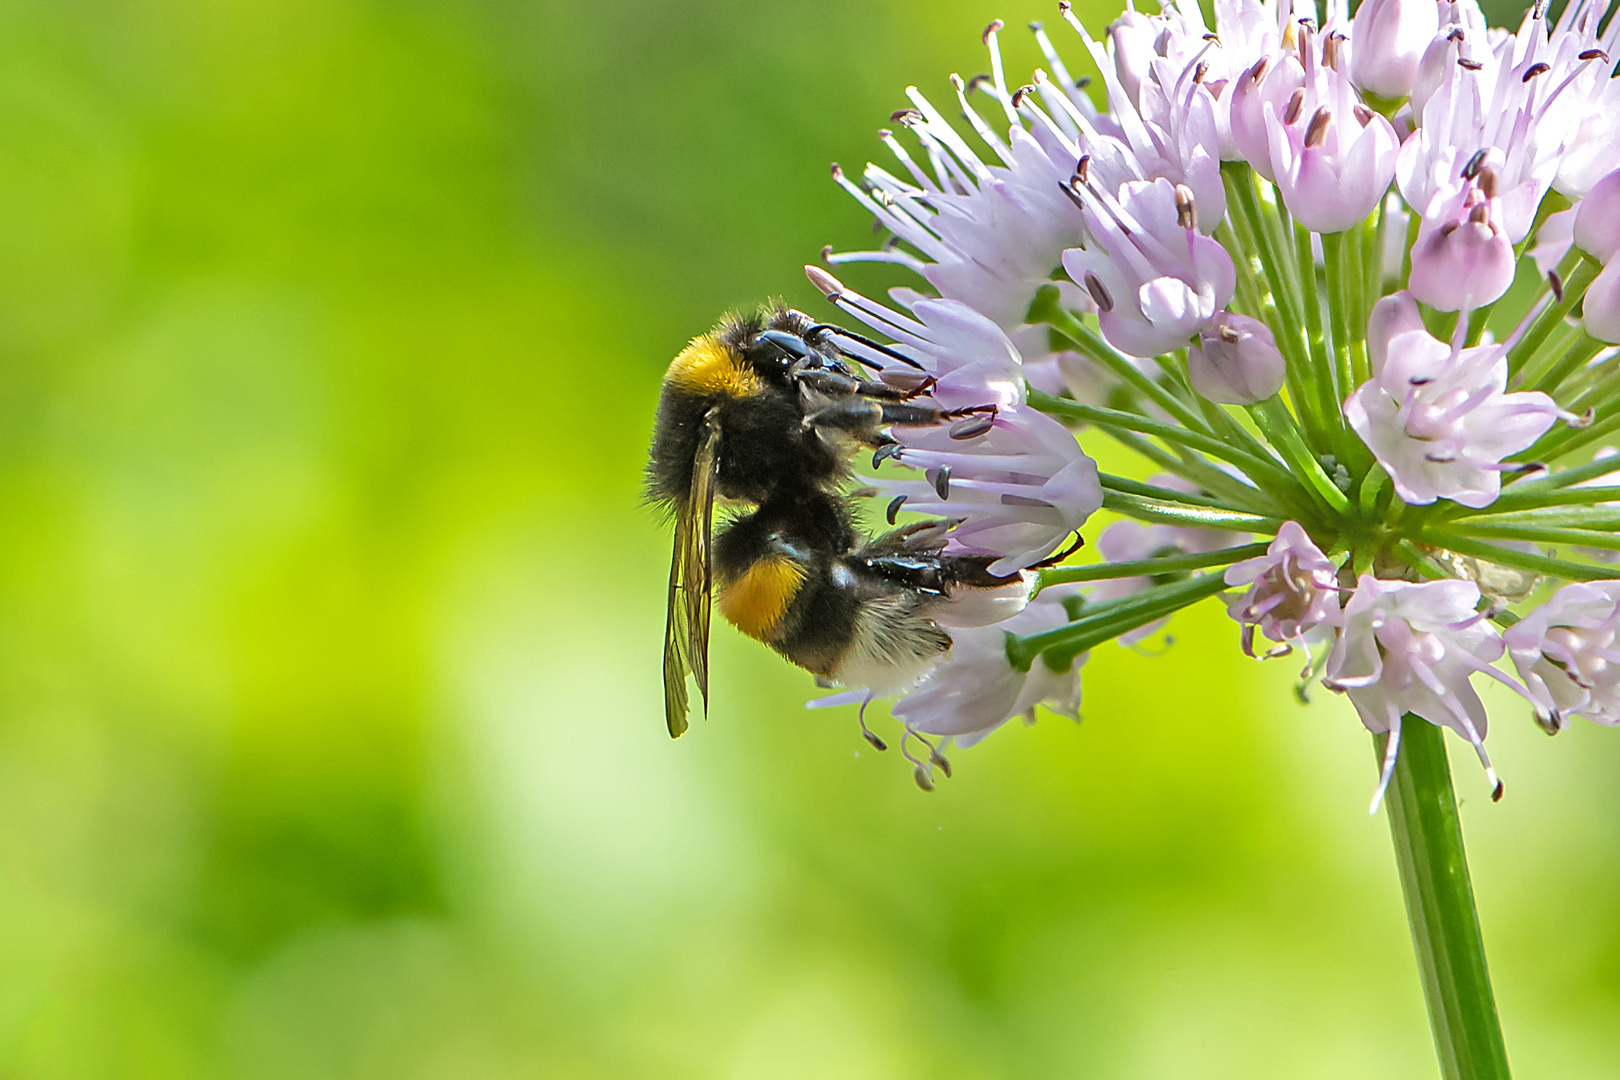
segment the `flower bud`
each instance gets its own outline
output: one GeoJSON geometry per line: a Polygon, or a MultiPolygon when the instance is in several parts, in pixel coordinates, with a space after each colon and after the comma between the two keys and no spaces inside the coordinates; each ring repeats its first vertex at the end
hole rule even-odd
{"type": "Polygon", "coordinates": [[[1361,90],[1392,99],[1406,97],[1411,93],[1420,60],[1436,34],[1439,24],[1438,4],[1434,0],[1366,0],[1357,10],[1351,29],[1351,77],[1361,90]]]}
{"type": "Polygon", "coordinates": [[[1270,329],[1264,322],[1243,315],[1223,312],[1216,316],[1213,325],[1200,333],[1198,344],[1191,347],[1188,354],[1188,375],[1193,388],[1206,399],[1221,404],[1250,405],[1271,397],[1281,389],[1285,376],[1285,363],[1270,329]]]}
{"type": "Polygon", "coordinates": [[[1599,180],[1577,207],[1574,225],[1574,241],[1581,248],[1605,264],[1609,263],[1620,248],[1620,169],[1616,169],[1599,180]]]}
{"type": "Polygon", "coordinates": [[[1516,258],[1512,243],[1499,223],[1501,216],[1500,201],[1494,195],[1494,175],[1487,165],[1476,172],[1444,203],[1437,194],[1431,213],[1425,213],[1411,256],[1410,291],[1417,299],[1440,311],[1470,310],[1493,302],[1506,293],[1514,278],[1516,258]]]}
{"type": "Polygon", "coordinates": [[[1598,340],[1613,344],[1620,344],[1620,259],[1608,265],[1593,281],[1584,296],[1584,325],[1587,333],[1598,340]]]}

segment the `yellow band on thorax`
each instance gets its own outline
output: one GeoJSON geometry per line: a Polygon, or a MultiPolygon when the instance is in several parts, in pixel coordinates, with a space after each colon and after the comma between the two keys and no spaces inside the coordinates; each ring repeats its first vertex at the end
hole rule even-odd
{"type": "Polygon", "coordinates": [[[734,397],[746,397],[763,391],[762,379],[736,353],[710,333],[696,338],[671,362],[665,377],[668,384],[700,394],[713,394],[734,397]]]}
{"type": "Polygon", "coordinates": [[[802,565],[784,558],[777,557],[763,559],[751,565],[744,574],[723,586],[718,597],[718,605],[723,616],[745,634],[763,641],[778,624],[804,581],[807,572],[802,565]]]}

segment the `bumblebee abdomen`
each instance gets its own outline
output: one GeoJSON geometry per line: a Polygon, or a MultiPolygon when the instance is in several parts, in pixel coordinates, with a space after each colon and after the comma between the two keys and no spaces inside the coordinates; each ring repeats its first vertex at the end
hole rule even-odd
{"type": "Polygon", "coordinates": [[[822,567],[820,572],[801,589],[776,634],[768,643],[795,664],[820,675],[831,676],[851,646],[860,604],[856,594],[822,567]]]}
{"type": "Polygon", "coordinates": [[[885,597],[874,599],[862,605],[855,621],[849,649],[842,656],[833,677],[844,685],[864,687],[882,695],[902,692],[914,685],[952,645],[952,637],[929,617],[930,598],[923,594],[907,591],[898,591],[885,597]]]}
{"type": "Polygon", "coordinates": [[[860,578],[842,563],[834,563],[802,585],[776,630],[764,640],[797,665],[848,685],[877,688],[886,693],[912,684],[951,644],[951,638],[928,617],[929,595],[860,578]]]}

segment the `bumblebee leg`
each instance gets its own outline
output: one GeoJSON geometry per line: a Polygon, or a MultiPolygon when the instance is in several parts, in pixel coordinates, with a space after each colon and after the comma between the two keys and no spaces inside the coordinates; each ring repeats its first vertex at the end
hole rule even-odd
{"type": "Polygon", "coordinates": [[[823,428],[847,433],[872,446],[879,446],[891,441],[878,430],[885,424],[885,406],[876,399],[850,395],[807,414],[802,421],[805,428],[823,428]]]}
{"type": "Polygon", "coordinates": [[[964,440],[984,434],[993,426],[999,407],[995,403],[950,410],[906,400],[882,403],[882,423],[904,426],[935,426],[951,421],[950,434],[952,438],[964,440]]]}
{"type": "Polygon", "coordinates": [[[798,385],[821,393],[829,397],[842,398],[861,393],[863,382],[850,375],[826,369],[810,369],[798,373],[795,377],[798,385]]]}
{"type": "Polygon", "coordinates": [[[931,376],[926,376],[905,386],[898,386],[875,380],[855,378],[851,392],[859,396],[888,401],[908,401],[925,393],[935,385],[936,380],[931,376]]]}
{"type": "Polygon", "coordinates": [[[806,428],[822,428],[846,432],[871,447],[884,447],[894,441],[880,430],[886,426],[929,427],[950,423],[950,437],[961,440],[975,438],[988,432],[994,424],[998,406],[993,404],[946,410],[934,405],[902,400],[881,400],[868,396],[855,395],[842,398],[806,415],[802,422],[806,428]]]}
{"type": "Polygon", "coordinates": [[[936,406],[911,402],[884,402],[881,407],[883,423],[905,426],[934,426],[944,422],[950,414],[936,406]]]}
{"type": "Polygon", "coordinates": [[[1066,548],[1046,559],[1032,565],[1029,569],[1039,569],[1056,566],[1083,547],[1085,543],[1083,536],[1076,530],[1073,542],[1066,548]]]}

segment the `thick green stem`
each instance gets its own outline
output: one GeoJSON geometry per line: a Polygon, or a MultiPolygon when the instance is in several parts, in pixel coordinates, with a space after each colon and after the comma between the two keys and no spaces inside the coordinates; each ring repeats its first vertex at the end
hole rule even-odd
{"type": "MultiPolygon", "coordinates": [[[[1445,1080],[1508,1080],[1510,1073],[1489,976],[1466,860],[1442,730],[1410,714],[1404,718],[1394,772],[1385,801],[1417,959],[1442,1073],[1445,1080]]],[[[1379,761],[1383,761],[1388,734],[1374,737],[1379,761]]]]}

